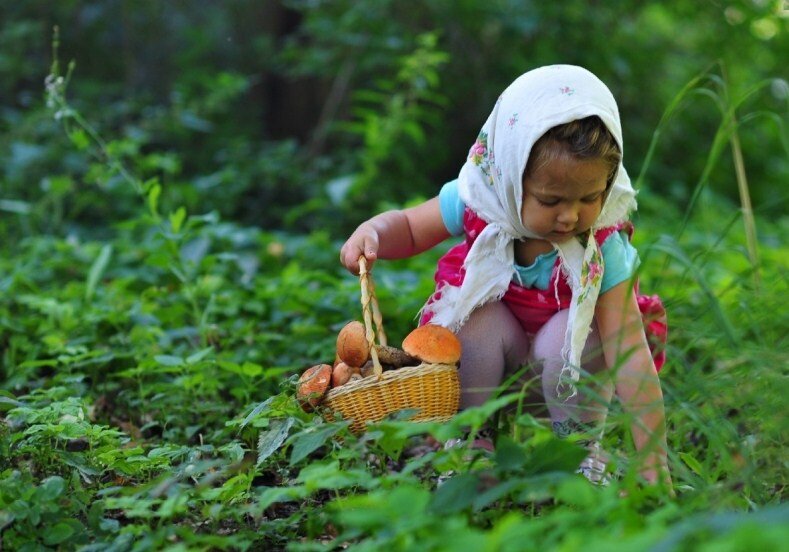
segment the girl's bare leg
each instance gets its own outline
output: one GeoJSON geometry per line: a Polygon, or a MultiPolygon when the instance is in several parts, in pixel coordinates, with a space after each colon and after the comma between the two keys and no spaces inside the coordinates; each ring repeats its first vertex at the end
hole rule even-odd
{"type": "Polygon", "coordinates": [[[506,305],[500,302],[493,302],[476,309],[458,333],[462,346],[462,355],[459,367],[459,374],[462,388],[460,405],[461,409],[483,404],[500,385],[505,374],[515,371],[527,361],[529,351],[530,339],[506,305]]]}
{"type": "Polygon", "coordinates": [[[592,426],[602,425],[605,420],[614,388],[612,380],[606,372],[607,366],[603,357],[601,341],[596,326],[589,335],[582,356],[582,375],[578,386],[578,393],[572,398],[565,400],[557,395],[557,386],[564,363],[561,355],[567,324],[568,310],[563,310],[554,315],[540,330],[535,337],[532,359],[542,375],[542,389],[554,426],[558,429],[569,420],[583,425],[592,426]]]}
{"type": "Polygon", "coordinates": [[[555,433],[561,437],[574,433],[584,433],[588,440],[586,445],[590,453],[579,469],[589,480],[598,483],[606,481],[604,455],[599,451],[599,435],[608,412],[608,408],[614,391],[614,385],[603,356],[601,340],[595,326],[589,335],[582,356],[582,365],[581,378],[577,385],[578,392],[574,397],[567,399],[558,396],[557,387],[564,362],[561,355],[567,325],[568,311],[564,310],[556,314],[540,330],[535,337],[532,359],[537,370],[542,370],[542,389],[555,433]]]}

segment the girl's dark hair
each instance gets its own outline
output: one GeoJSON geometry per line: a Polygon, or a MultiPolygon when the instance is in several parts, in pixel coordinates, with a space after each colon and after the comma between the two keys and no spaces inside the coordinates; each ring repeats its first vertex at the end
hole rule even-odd
{"type": "Polygon", "coordinates": [[[563,155],[569,155],[577,159],[601,159],[609,165],[608,187],[612,184],[622,157],[620,149],[616,141],[601,119],[595,115],[551,128],[537,140],[532,148],[526,168],[524,177],[530,175],[538,168],[563,155]]]}

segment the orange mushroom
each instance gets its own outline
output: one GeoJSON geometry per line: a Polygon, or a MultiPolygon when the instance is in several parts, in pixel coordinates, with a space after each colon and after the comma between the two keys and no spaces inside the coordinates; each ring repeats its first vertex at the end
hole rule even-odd
{"type": "Polygon", "coordinates": [[[303,373],[299,379],[299,385],[297,391],[297,397],[302,407],[305,411],[310,412],[319,405],[329,388],[332,375],[332,366],[328,364],[321,364],[309,368],[303,373]]]}
{"type": "Polygon", "coordinates": [[[349,366],[356,367],[361,367],[368,360],[370,352],[369,343],[367,342],[365,328],[361,322],[353,321],[345,325],[339,333],[337,340],[337,356],[349,366]]]}
{"type": "Polygon", "coordinates": [[[426,363],[443,364],[457,364],[461,357],[461,343],[455,334],[446,328],[431,323],[417,328],[406,337],[402,345],[404,351],[408,354],[417,358],[426,363]]]}
{"type": "Polygon", "coordinates": [[[333,388],[340,387],[349,381],[354,374],[360,374],[360,369],[357,367],[352,367],[343,362],[339,362],[333,369],[331,379],[331,384],[333,388]]]}

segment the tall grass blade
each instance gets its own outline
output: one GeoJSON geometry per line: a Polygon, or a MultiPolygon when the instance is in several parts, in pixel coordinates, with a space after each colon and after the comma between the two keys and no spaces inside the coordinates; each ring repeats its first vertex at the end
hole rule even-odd
{"type": "MultiPolygon", "coordinates": [[[[734,164],[745,228],[746,241],[749,258],[753,268],[754,281],[757,291],[760,287],[761,281],[756,226],[750,197],[750,193],[739,137],[736,110],[748,97],[771,84],[773,80],[763,80],[746,92],[740,100],[729,104],[728,115],[731,121],[732,129],[730,139],[734,164]]],[[[728,81],[726,67],[722,64],[722,71],[724,79],[724,84],[728,81]]]]}
{"type": "MultiPolygon", "coordinates": [[[[715,63],[697,75],[687,83],[671,101],[665,110],[654,132],[640,172],[634,185],[637,189],[641,187],[663,129],[670,119],[680,110],[683,100],[695,94],[711,98],[721,111],[722,119],[714,138],[704,168],[692,194],[676,237],[678,239],[682,236],[699,197],[709,180],[710,175],[728,141],[731,147],[746,236],[746,245],[753,270],[755,286],[759,288],[761,280],[756,227],[738,129],[741,123],[737,121],[736,109],[753,95],[771,84],[773,79],[764,79],[748,89],[741,97],[734,101],[730,97],[725,65],[718,61],[722,76],[708,73],[715,63]],[[699,86],[705,79],[711,82],[720,92],[699,86]]],[[[759,113],[768,116],[783,130],[783,122],[776,114],[759,113]]],[[[781,140],[785,150],[789,151],[789,143],[784,133],[780,132],[781,140]]],[[[748,114],[742,120],[753,120],[756,114],[748,114]]]]}
{"type": "Polygon", "coordinates": [[[734,328],[722,308],[714,292],[705,279],[698,268],[686,255],[676,242],[665,236],[662,240],[650,246],[650,248],[661,252],[674,259],[687,269],[704,293],[708,300],[710,308],[714,315],[721,329],[729,342],[733,345],[737,345],[738,341],[734,328]]]}
{"type": "MultiPolygon", "coordinates": [[[[738,132],[735,128],[732,132],[730,143],[731,143],[732,152],[739,192],[746,237],[746,243],[750,261],[753,268],[754,282],[758,290],[761,283],[756,226],[751,202],[749,189],[738,132]]],[[[733,122],[736,126],[736,121],[734,114],[732,114],[733,122]]]]}
{"type": "Polygon", "coordinates": [[[680,109],[682,103],[697,87],[708,76],[713,64],[705,69],[690,80],[674,97],[669,103],[663,113],[653,134],[644,160],[640,171],[634,185],[636,189],[640,188],[650,165],[658,142],[662,132],[665,127],[671,119],[680,109]]]}
{"type": "Polygon", "coordinates": [[[103,246],[99,254],[93,263],[90,269],[86,285],[85,298],[86,302],[90,302],[95,292],[96,288],[106,269],[111,258],[113,249],[111,245],[109,244],[103,246]]]}

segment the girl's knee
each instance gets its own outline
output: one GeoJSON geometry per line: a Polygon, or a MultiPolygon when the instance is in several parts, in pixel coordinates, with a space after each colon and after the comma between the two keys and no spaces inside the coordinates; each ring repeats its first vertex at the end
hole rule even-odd
{"type": "Polygon", "coordinates": [[[511,347],[514,343],[522,342],[525,337],[525,333],[508,307],[500,301],[495,301],[484,305],[474,310],[458,332],[458,336],[464,349],[468,347],[476,347],[482,344],[496,343],[507,348],[511,347]]]}
{"type": "MultiPolygon", "coordinates": [[[[562,352],[564,346],[568,322],[569,310],[565,309],[556,313],[537,333],[534,340],[533,351],[531,355],[532,360],[549,370],[562,367],[564,363],[562,352]]],[[[596,373],[605,369],[606,365],[603,354],[602,342],[595,323],[593,324],[582,353],[582,362],[584,370],[591,373],[596,373]]]]}
{"type": "Polygon", "coordinates": [[[561,360],[561,352],[565,341],[565,337],[568,321],[568,311],[567,309],[558,312],[549,319],[537,333],[534,339],[532,355],[533,360],[543,363],[547,361],[561,360]]]}

